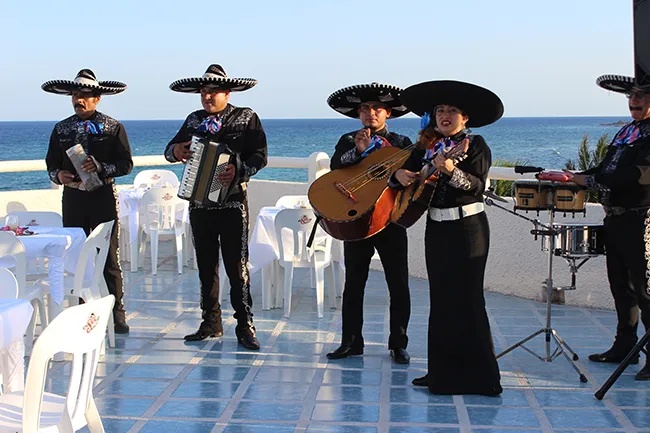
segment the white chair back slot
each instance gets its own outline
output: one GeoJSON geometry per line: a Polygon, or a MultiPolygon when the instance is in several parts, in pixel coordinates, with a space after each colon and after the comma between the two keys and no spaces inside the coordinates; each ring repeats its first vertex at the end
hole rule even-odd
{"type": "Polygon", "coordinates": [[[58,315],[43,332],[34,346],[27,371],[22,415],[23,431],[35,432],[39,431],[44,397],[44,389],[49,363],[56,353],[62,352],[72,354],[73,359],[67,396],[62,418],[59,425],[73,429],[83,428],[88,423],[94,424],[90,430],[95,431],[101,424],[92,392],[102,344],[106,336],[107,327],[115,300],[113,294],[103,298],[87,302],[81,305],[69,307],[58,315]]]}
{"type": "Polygon", "coordinates": [[[288,195],[279,198],[276,203],[274,207],[285,208],[311,208],[311,206],[307,195],[288,195]]]}
{"type": "Polygon", "coordinates": [[[145,170],[138,172],[134,179],[134,187],[138,188],[142,186],[151,187],[172,187],[178,189],[180,183],[178,177],[173,171],[164,169],[153,169],[149,170],[145,170]]]}
{"type": "Polygon", "coordinates": [[[24,211],[22,212],[11,212],[7,215],[18,215],[20,227],[28,226],[63,227],[62,217],[58,212],[42,211],[24,211]]]}
{"type": "Polygon", "coordinates": [[[4,268],[0,268],[0,298],[14,299],[18,299],[19,293],[19,287],[18,282],[16,278],[12,272],[8,269],[4,268]]]}

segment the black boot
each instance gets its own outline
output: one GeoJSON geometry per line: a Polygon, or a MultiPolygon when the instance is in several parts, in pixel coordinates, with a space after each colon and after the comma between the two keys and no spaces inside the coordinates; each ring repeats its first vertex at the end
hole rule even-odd
{"type": "Polygon", "coordinates": [[[413,379],[412,384],[416,386],[428,387],[428,382],[429,384],[428,377],[428,373],[427,375],[413,379]]]}
{"type": "MultiPolygon", "coordinates": [[[[614,345],[608,350],[602,353],[598,353],[589,355],[589,360],[593,362],[606,363],[618,363],[622,362],[634,345],[628,347],[624,347],[621,345],[617,345],[615,342],[614,345]]],[[[630,364],[639,364],[639,356],[637,355],[631,359],[630,364]]]]}
{"type": "Polygon", "coordinates": [[[242,345],[246,348],[250,350],[260,350],[260,344],[256,336],[255,327],[251,325],[247,324],[248,325],[238,325],[235,330],[238,341],[238,343],[242,345]]]}
{"type": "Polygon", "coordinates": [[[114,314],[114,330],[115,334],[127,334],[130,332],[130,328],[126,321],[125,312],[121,311],[114,314]]]}
{"type": "Polygon", "coordinates": [[[340,346],[335,350],[333,352],[327,353],[326,357],[329,359],[341,359],[356,355],[361,355],[364,353],[364,349],[363,342],[360,342],[353,336],[349,338],[344,338],[340,346]]]}

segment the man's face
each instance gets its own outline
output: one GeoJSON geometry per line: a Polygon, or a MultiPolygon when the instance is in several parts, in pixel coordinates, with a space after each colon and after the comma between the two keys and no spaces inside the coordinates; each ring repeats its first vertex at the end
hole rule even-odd
{"type": "Polygon", "coordinates": [[[369,101],[361,104],[358,109],[359,117],[364,127],[369,128],[373,131],[378,131],[384,128],[387,118],[391,115],[391,110],[385,104],[374,101],[369,101]]]}
{"type": "Polygon", "coordinates": [[[93,96],[93,94],[89,92],[85,92],[77,91],[72,94],[72,101],[73,107],[75,112],[80,118],[85,119],[89,118],[96,110],[97,105],[102,97],[100,96],[93,96]]]}
{"type": "Polygon", "coordinates": [[[632,92],[627,93],[629,109],[632,117],[636,121],[646,119],[650,117],[650,91],[646,90],[646,91],[636,88],[631,91],[632,92]]]}
{"type": "Polygon", "coordinates": [[[228,103],[230,92],[229,90],[223,90],[207,88],[203,88],[201,91],[201,102],[204,109],[210,114],[215,114],[223,111],[228,103]]]}

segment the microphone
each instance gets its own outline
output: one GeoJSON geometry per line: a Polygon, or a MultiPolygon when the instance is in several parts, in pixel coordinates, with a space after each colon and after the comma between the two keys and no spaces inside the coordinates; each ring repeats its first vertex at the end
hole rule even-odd
{"type": "Polygon", "coordinates": [[[538,173],[544,171],[544,168],[540,167],[530,166],[523,166],[516,165],[514,168],[515,173],[521,174],[528,173],[538,173]]]}

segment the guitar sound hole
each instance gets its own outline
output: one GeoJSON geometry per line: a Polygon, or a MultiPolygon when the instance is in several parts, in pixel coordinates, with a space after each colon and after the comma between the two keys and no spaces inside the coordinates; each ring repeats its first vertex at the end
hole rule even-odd
{"type": "Polygon", "coordinates": [[[388,171],[386,167],[382,165],[377,165],[369,168],[368,173],[369,177],[375,180],[384,178],[388,175],[388,171]]]}
{"type": "Polygon", "coordinates": [[[357,215],[357,211],[353,209],[348,211],[348,216],[352,217],[357,215]]]}

